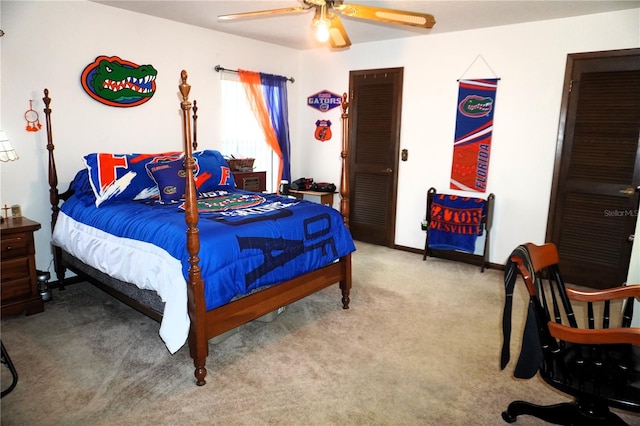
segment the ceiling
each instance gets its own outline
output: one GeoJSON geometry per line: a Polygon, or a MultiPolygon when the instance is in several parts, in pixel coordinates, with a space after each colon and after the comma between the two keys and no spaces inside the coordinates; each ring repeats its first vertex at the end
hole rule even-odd
{"type": "MultiPolygon", "coordinates": [[[[640,8],[640,0],[625,1],[609,0],[586,1],[582,0],[546,0],[476,1],[440,0],[420,1],[416,0],[380,1],[345,0],[345,2],[403,10],[429,13],[435,16],[436,24],[429,30],[391,24],[377,23],[341,16],[343,24],[353,44],[430,34],[434,34],[569,17],[629,9],[640,8]]],[[[313,12],[218,22],[217,15],[300,6],[301,2],[294,0],[275,1],[265,0],[237,0],[233,1],[205,0],[190,1],[144,0],[113,1],[107,0],[91,0],[98,3],[179,22],[300,50],[323,47],[314,39],[311,27],[313,12]]]]}

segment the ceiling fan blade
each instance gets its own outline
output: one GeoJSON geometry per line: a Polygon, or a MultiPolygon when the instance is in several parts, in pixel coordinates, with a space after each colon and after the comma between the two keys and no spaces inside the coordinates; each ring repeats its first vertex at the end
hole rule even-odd
{"type": "Polygon", "coordinates": [[[222,15],[217,16],[218,20],[231,20],[253,18],[263,17],[267,16],[289,14],[306,12],[314,6],[305,7],[299,6],[301,7],[293,7],[274,9],[259,11],[248,12],[232,14],[222,15]]]}
{"type": "Polygon", "coordinates": [[[429,14],[391,9],[360,5],[348,4],[336,5],[332,7],[344,15],[352,17],[412,26],[420,27],[429,29],[433,27],[436,21],[433,15],[429,14]]]}
{"type": "Polygon", "coordinates": [[[341,21],[338,16],[334,14],[330,14],[328,18],[330,23],[329,32],[329,41],[332,48],[345,48],[350,46],[351,42],[343,26],[341,21]]]}

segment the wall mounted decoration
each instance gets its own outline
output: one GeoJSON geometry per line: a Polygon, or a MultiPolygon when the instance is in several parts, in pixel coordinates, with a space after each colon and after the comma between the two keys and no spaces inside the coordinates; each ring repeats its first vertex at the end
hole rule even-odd
{"type": "Polygon", "coordinates": [[[24,116],[27,123],[26,130],[30,132],[35,132],[39,131],[42,127],[39,121],[39,116],[37,112],[32,108],[32,100],[29,100],[30,108],[25,112],[24,116]]]}
{"type": "Polygon", "coordinates": [[[330,140],[332,136],[331,127],[330,129],[331,124],[331,120],[317,120],[315,124],[316,124],[316,129],[314,133],[315,138],[320,141],[323,142],[330,140]]]}
{"type": "Polygon", "coordinates": [[[130,61],[122,59],[116,56],[98,56],[93,62],[86,66],[81,75],[81,84],[86,93],[94,99],[108,106],[121,107],[129,107],[138,106],[148,101],[155,94],[157,70],[151,65],[138,65],[130,61]]]}
{"type": "Polygon", "coordinates": [[[341,106],[342,102],[342,96],[336,94],[326,90],[321,91],[312,95],[307,98],[307,105],[322,112],[326,112],[336,107],[341,106]]]}
{"type": "Polygon", "coordinates": [[[492,79],[460,80],[452,167],[450,183],[450,189],[480,192],[485,192],[489,168],[489,160],[493,126],[493,117],[498,78],[492,79]]]}

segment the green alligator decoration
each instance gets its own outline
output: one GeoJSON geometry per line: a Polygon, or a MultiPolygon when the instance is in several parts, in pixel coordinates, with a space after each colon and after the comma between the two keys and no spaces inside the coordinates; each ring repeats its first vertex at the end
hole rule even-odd
{"type": "Polygon", "coordinates": [[[483,97],[476,95],[468,95],[459,105],[459,111],[464,115],[470,117],[482,117],[488,115],[491,111],[493,104],[493,99],[490,97],[483,97]]]}
{"type": "Polygon", "coordinates": [[[106,105],[120,107],[129,107],[141,105],[149,100],[155,94],[157,70],[151,65],[138,65],[118,57],[99,56],[90,64],[86,66],[82,74],[81,82],[84,89],[92,98],[106,105]]]}

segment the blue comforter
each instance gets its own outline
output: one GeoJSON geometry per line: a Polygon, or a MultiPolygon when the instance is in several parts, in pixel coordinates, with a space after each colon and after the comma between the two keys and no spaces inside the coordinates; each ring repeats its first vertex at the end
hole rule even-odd
{"type": "MultiPolygon", "coordinates": [[[[217,191],[199,200],[200,267],[205,284],[206,309],[213,309],[261,287],[279,283],[327,265],[355,250],[353,240],[338,211],[332,208],[311,202],[272,195],[250,193],[243,191],[217,191]]],[[[181,262],[185,281],[188,276],[188,254],[186,248],[186,223],[182,206],[178,204],[165,205],[155,202],[120,202],[96,207],[91,199],[81,196],[73,196],[62,205],[61,210],[75,220],[116,236],[147,242],[162,248],[181,262]]]]}

